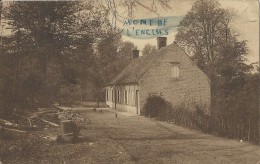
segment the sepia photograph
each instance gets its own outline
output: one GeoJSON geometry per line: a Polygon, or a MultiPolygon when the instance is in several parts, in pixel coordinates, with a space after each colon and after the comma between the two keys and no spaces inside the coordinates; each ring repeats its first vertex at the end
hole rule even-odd
{"type": "Polygon", "coordinates": [[[1,0],[0,5],[0,164],[125,164],[152,164],[260,164],[260,109],[259,44],[259,0],[253,0],[54,0],[1,0]]]}

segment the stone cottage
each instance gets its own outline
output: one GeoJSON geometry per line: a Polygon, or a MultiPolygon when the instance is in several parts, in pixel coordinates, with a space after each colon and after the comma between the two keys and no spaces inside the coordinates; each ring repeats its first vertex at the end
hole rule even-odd
{"type": "Polygon", "coordinates": [[[143,107],[148,97],[152,95],[159,95],[174,106],[179,105],[186,105],[190,106],[199,105],[210,106],[210,82],[208,78],[196,65],[190,58],[175,42],[167,46],[167,37],[158,37],[157,39],[158,49],[156,53],[143,56],[139,56],[139,50],[133,50],[133,58],[125,68],[105,87],[106,97],[106,103],[109,107],[141,115],[143,112],[143,107]]]}

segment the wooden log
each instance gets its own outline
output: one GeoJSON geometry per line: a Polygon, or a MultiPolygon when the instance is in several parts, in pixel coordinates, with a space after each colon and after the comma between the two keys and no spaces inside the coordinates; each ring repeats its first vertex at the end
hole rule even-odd
{"type": "Polygon", "coordinates": [[[27,137],[29,133],[26,131],[19,130],[15,129],[8,128],[0,126],[1,136],[7,138],[11,138],[9,139],[14,138],[22,138],[27,137]]]}
{"type": "Polygon", "coordinates": [[[60,125],[57,124],[43,119],[41,119],[42,121],[51,125],[55,127],[59,127],[60,125]]]}
{"type": "Polygon", "coordinates": [[[0,126],[2,124],[3,125],[7,123],[10,124],[12,123],[8,121],[3,119],[0,119],[0,126]]]}
{"type": "Polygon", "coordinates": [[[37,117],[42,114],[51,113],[56,113],[53,111],[43,111],[39,112],[35,112],[34,115],[30,116],[29,118],[31,119],[35,117],[37,117]]]}

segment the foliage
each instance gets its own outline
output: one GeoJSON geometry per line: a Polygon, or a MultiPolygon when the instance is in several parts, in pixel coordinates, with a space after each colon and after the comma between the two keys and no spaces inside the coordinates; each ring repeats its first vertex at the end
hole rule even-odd
{"type": "Polygon", "coordinates": [[[102,76],[97,77],[99,81],[103,81],[103,85],[104,84],[109,81],[120,71],[124,68],[130,59],[132,59],[132,51],[135,47],[133,43],[129,42],[122,42],[118,37],[122,37],[121,36],[117,36],[117,37],[107,38],[104,40],[102,40],[98,46],[99,54],[101,60],[96,64],[96,69],[100,68],[99,69],[100,72],[103,73],[102,76]],[[110,50],[108,52],[107,50],[109,46],[110,50]]]}
{"type": "Polygon", "coordinates": [[[197,64],[210,78],[214,80],[214,78],[220,76],[228,80],[238,78],[242,76],[249,71],[251,67],[245,64],[245,58],[248,52],[248,48],[245,40],[241,41],[237,40],[239,36],[231,26],[231,23],[234,16],[234,12],[221,8],[221,7],[218,1],[204,0],[197,0],[194,4],[192,8],[180,23],[176,37],[176,41],[190,54],[191,54],[193,59],[197,64]]]}
{"type": "MultiPolygon", "coordinates": [[[[60,69],[61,67],[60,63],[55,62],[60,60],[68,50],[71,45],[72,38],[67,33],[72,30],[70,22],[74,19],[72,15],[75,11],[77,3],[75,2],[52,2],[48,3],[44,2],[12,2],[8,8],[4,12],[5,19],[7,19],[9,25],[12,29],[11,35],[3,39],[2,56],[3,66],[2,64],[3,71],[1,75],[3,79],[3,88],[6,88],[3,97],[9,97],[9,101],[3,100],[3,103],[6,103],[5,108],[10,111],[15,108],[19,109],[34,109],[38,101],[41,104],[50,104],[51,102],[57,94],[58,90],[57,86],[61,84],[62,80],[60,69]]],[[[60,62],[63,63],[64,59],[60,62]]]]}
{"type": "MultiPolygon", "coordinates": [[[[1,64],[0,75],[0,106],[2,111],[11,113],[14,108],[21,110],[34,109],[38,106],[47,106],[51,105],[53,101],[59,101],[59,99],[65,97],[61,90],[70,90],[71,86],[75,86],[73,92],[65,96],[81,95],[78,100],[82,100],[84,92],[91,90],[95,97],[101,97],[103,85],[107,82],[108,78],[102,78],[112,76],[114,67],[118,66],[114,61],[121,61],[125,57],[127,60],[133,46],[133,43],[126,43],[122,42],[118,32],[112,29],[107,16],[107,11],[89,2],[59,2],[11,2],[10,5],[4,12],[5,19],[9,20],[8,23],[12,30],[11,36],[3,37],[3,47],[1,47],[2,54],[0,60],[1,64]],[[121,51],[118,51],[118,47],[121,47],[121,51]]],[[[123,67],[117,67],[119,71],[123,67]]]]}
{"type": "MultiPolygon", "coordinates": [[[[259,82],[258,80],[259,74],[253,74],[250,72],[253,67],[245,63],[248,52],[247,41],[245,40],[239,41],[239,34],[230,26],[235,15],[233,11],[221,8],[219,1],[203,0],[197,0],[181,22],[176,36],[176,40],[191,56],[194,62],[207,74],[211,81],[211,103],[212,113],[215,119],[222,119],[225,125],[230,126],[230,122],[238,124],[243,131],[247,130],[248,135],[247,140],[252,139],[253,132],[257,130],[257,117],[259,113],[257,109],[259,105],[257,85],[259,82]]],[[[238,133],[234,136],[238,137],[238,133]]]]}
{"type": "Polygon", "coordinates": [[[160,115],[160,113],[164,113],[163,112],[170,109],[171,107],[170,103],[166,102],[162,97],[154,95],[153,95],[149,97],[148,97],[145,104],[143,108],[144,112],[144,116],[152,117],[156,117],[160,115]]]}
{"type": "MultiPolygon", "coordinates": [[[[39,106],[47,106],[51,105],[53,101],[57,101],[65,95],[60,90],[70,90],[71,86],[75,86],[72,95],[78,95],[82,101],[85,93],[93,93],[91,98],[102,99],[103,95],[102,88],[105,84],[108,81],[126,65],[131,56],[131,51],[134,46],[132,43],[121,41],[120,31],[115,30],[108,17],[111,13],[119,16],[112,4],[116,1],[104,0],[108,3],[101,3],[101,1],[74,1],[30,2],[9,2],[7,7],[2,10],[1,6],[1,13],[8,24],[8,28],[12,29],[11,35],[2,38],[0,65],[0,111],[6,113],[11,113],[14,108],[21,110],[33,109],[39,106]],[[78,86],[80,86],[81,91],[77,90],[78,86]]],[[[125,1],[123,6],[128,5],[132,5],[129,15],[134,10],[135,4],[125,1]]],[[[164,0],[160,0],[159,5],[167,7],[168,2],[164,0]]],[[[150,8],[145,8],[154,10],[158,4],[153,3],[150,8]]],[[[144,6],[141,1],[134,2],[139,6],[144,6]]]]}
{"type": "Polygon", "coordinates": [[[82,127],[87,124],[90,124],[90,121],[86,119],[87,118],[81,116],[77,113],[73,112],[72,111],[71,109],[67,109],[67,110],[62,111],[64,112],[59,112],[58,114],[58,118],[61,120],[59,121],[70,120],[77,125],[77,126],[82,127]]]}
{"type": "Polygon", "coordinates": [[[146,55],[155,53],[157,49],[156,50],[156,46],[152,46],[151,44],[146,44],[142,51],[141,51],[143,56],[146,55]]]}
{"type": "MultiPolygon", "coordinates": [[[[184,106],[176,106],[172,108],[168,108],[165,110],[157,110],[161,112],[157,117],[157,119],[164,121],[172,122],[179,125],[194,129],[201,130],[202,132],[221,136],[240,140],[240,139],[249,141],[255,143],[257,143],[259,139],[258,134],[258,115],[255,113],[258,113],[258,91],[254,91],[254,93],[250,91],[245,91],[246,87],[241,90],[237,92],[236,103],[228,101],[224,103],[223,108],[227,105],[229,106],[229,111],[233,111],[230,113],[225,113],[227,114],[213,112],[209,114],[202,108],[196,108],[195,111],[191,111],[184,106]],[[252,98],[252,101],[244,101],[245,97],[252,98]],[[236,108],[239,108],[242,113],[237,113],[239,110],[236,108]],[[247,110],[244,109],[245,106],[250,108],[246,108],[247,110]],[[242,93],[243,97],[239,97],[242,93]],[[243,104],[240,108],[241,103],[243,104]]],[[[248,85],[249,87],[253,83],[258,82],[258,78],[257,80],[250,79],[248,85]]],[[[224,108],[224,110],[228,108],[224,108]]]]}
{"type": "Polygon", "coordinates": [[[91,78],[96,89],[94,94],[96,99],[99,101],[102,100],[104,101],[104,95],[103,88],[105,85],[107,83],[125,67],[128,63],[132,56],[132,50],[135,47],[133,43],[129,42],[123,42],[121,39],[121,35],[116,34],[115,32],[113,36],[105,37],[99,40],[96,46],[97,51],[92,61],[92,65],[90,69],[89,74],[91,78]]]}

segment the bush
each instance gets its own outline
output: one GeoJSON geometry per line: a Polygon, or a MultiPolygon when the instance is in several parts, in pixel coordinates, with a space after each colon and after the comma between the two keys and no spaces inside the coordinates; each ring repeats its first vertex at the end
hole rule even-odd
{"type": "Polygon", "coordinates": [[[144,106],[144,115],[150,117],[156,117],[158,116],[165,111],[169,110],[170,108],[171,110],[171,106],[170,103],[166,102],[162,97],[158,96],[152,96],[148,97],[144,106]]]}

